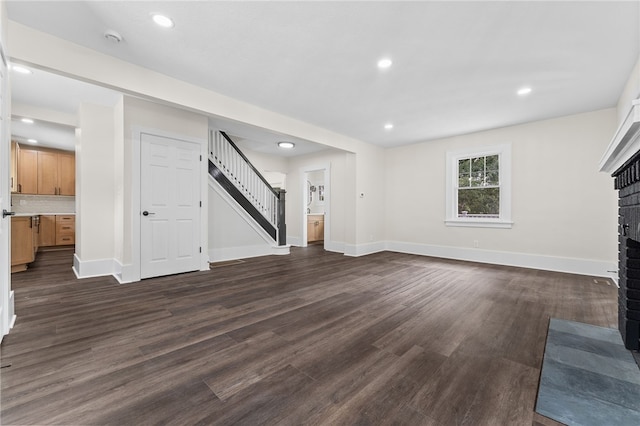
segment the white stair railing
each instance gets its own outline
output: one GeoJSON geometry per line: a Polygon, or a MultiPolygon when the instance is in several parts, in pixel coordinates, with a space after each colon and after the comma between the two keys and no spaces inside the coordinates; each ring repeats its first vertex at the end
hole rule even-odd
{"type": "Polygon", "coordinates": [[[220,131],[211,130],[209,141],[209,158],[214,164],[227,178],[264,217],[274,228],[278,229],[278,194],[240,151],[235,144],[220,131]]]}

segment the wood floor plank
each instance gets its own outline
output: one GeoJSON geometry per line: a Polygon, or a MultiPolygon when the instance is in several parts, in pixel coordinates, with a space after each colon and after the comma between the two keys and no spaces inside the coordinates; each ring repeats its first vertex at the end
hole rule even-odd
{"type": "Polygon", "coordinates": [[[465,262],[388,252],[355,258],[324,251],[321,245],[291,249],[291,255],[253,258],[205,271],[144,280],[123,286],[110,276],[77,280],[71,270],[73,251],[63,250],[40,253],[29,271],[12,275],[18,321],[0,347],[0,359],[11,366],[0,371],[0,422],[4,424],[57,424],[134,425],[146,424],[283,425],[402,425],[497,424],[550,425],[555,423],[533,412],[549,317],[554,317],[612,327],[617,323],[616,288],[604,280],[575,275],[465,262]]]}

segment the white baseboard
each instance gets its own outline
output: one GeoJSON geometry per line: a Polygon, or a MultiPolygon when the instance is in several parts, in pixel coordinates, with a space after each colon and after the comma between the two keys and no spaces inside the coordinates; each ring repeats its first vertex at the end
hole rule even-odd
{"type": "Polygon", "coordinates": [[[291,246],[301,247],[302,245],[302,238],[298,237],[290,236],[287,235],[287,243],[291,246]]]}
{"type": "Polygon", "coordinates": [[[122,265],[117,259],[104,259],[85,261],[82,260],[74,253],[74,263],[72,269],[78,279],[106,276],[112,276],[121,284],[134,281],[125,277],[127,269],[127,267],[122,265]]]}
{"type": "Polygon", "coordinates": [[[344,255],[349,256],[355,257],[367,255],[387,250],[386,249],[386,243],[383,241],[374,242],[354,245],[352,244],[344,244],[344,255]]]}
{"type": "Polygon", "coordinates": [[[73,269],[78,279],[102,276],[113,275],[114,273],[114,259],[102,259],[85,261],[81,260],[74,252],[74,260],[73,269]]]}
{"type": "Polygon", "coordinates": [[[328,251],[340,253],[345,253],[345,243],[342,242],[330,241],[325,240],[324,245],[324,249],[328,251]]]}
{"type": "Polygon", "coordinates": [[[609,278],[617,283],[617,264],[613,262],[607,262],[594,260],[549,256],[533,254],[506,252],[432,245],[392,241],[387,241],[385,250],[410,254],[414,254],[444,258],[527,268],[609,278]]]}
{"type": "Polygon", "coordinates": [[[212,248],[208,251],[210,262],[218,262],[270,255],[284,255],[289,254],[290,245],[280,246],[270,246],[265,244],[265,245],[242,246],[238,247],[212,248]]]}

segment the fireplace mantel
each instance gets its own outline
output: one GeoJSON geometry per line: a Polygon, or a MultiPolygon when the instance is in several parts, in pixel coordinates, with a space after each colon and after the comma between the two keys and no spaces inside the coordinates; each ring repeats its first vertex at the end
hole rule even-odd
{"type": "Polygon", "coordinates": [[[640,151],[640,99],[632,101],[632,107],[624,120],[616,132],[600,162],[600,171],[612,174],[621,167],[633,156],[640,151]]]}

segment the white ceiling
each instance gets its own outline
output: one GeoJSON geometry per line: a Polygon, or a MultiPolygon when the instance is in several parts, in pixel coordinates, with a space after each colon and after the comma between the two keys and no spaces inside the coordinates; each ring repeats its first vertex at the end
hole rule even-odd
{"type": "Polygon", "coordinates": [[[386,1],[325,2],[127,1],[6,1],[9,18],[17,22],[197,85],[364,141],[388,147],[615,106],[618,98],[640,52],[640,1],[588,1],[408,2],[386,1]],[[150,19],[151,12],[162,12],[175,20],[175,29],[158,28],[150,19]],[[102,37],[107,29],[117,30],[124,38],[118,45],[102,37]],[[394,61],[391,69],[380,71],[375,63],[385,55],[394,61]],[[518,97],[515,92],[524,85],[533,89],[528,97],[518,97]],[[386,121],[395,123],[391,131],[382,129],[386,121]]]}
{"type": "Polygon", "coordinates": [[[39,146],[43,146],[68,150],[75,150],[75,131],[79,106],[83,102],[107,106],[114,106],[120,93],[97,86],[40,70],[31,69],[33,73],[28,75],[13,72],[11,76],[11,94],[13,118],[11,127],[12,139],[26,144],[28,139],[36,139],[39,146]],[[34,118],[34,124],[28,124],[21,122],[22,118],[34,118]]]}

